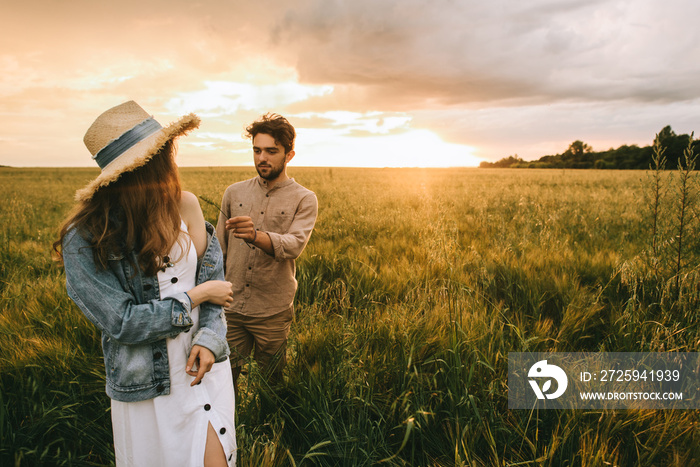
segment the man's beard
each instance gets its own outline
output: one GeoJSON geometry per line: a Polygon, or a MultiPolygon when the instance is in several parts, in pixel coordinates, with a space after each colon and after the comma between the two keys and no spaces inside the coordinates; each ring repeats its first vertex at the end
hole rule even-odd
{"type": "Polygon", "coordinates": [[[263,174],[258,166],[255,167],[260,177],[266,180],[274,180],[283,172],[284,168],[284,164],[280,164],[280,165],[276,167],[268,164],[269,171],[265,176],[263,174]]]}

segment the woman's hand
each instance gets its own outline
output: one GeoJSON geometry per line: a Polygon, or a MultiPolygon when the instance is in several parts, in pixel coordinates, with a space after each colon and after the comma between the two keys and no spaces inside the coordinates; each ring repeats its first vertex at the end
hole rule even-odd
{"type": "Polygon", "coordinates": [[[186,365],[186,373],[191,376],[195,377],[191,384],[192,386],[199,384],[206,372],[210,371],[215,361],[214,355],[208,348],[197,345],[193,345],[192,349],[186,365]]]}
{"type": "Polygon", "coordinates": [[[233,302],[232,284],[228,281],[210,280],[198,285],[189,291],[188,294],[192,302],[192,306],[193,308],[204,302],[209,302],[226,307],[230,306],[233,302]]]}

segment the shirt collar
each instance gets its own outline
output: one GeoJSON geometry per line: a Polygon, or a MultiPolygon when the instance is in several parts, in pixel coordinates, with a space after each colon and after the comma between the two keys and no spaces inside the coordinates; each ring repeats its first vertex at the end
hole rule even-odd
{"type": "MultiPolygon", "coordinates": [[[[282,182],[276,184],[272,189],[276,189],[284,187],[293,183],[294,179],[290,177],[286,180],[282,182]]],[[[257,179],[258,185],[264,190],[268,191],[269,189],[267,180],[263,179],[262,177],[258,176],[257,179]]]]}

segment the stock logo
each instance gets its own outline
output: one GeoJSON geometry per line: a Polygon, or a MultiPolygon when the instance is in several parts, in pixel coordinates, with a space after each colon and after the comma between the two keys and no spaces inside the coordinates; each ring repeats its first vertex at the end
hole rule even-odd
{"type": "Polygon", "coordinates": [[[568,380],[564,371],[559,367],[555,365],[547,364],[547,360],[541,360],[533,365],[529,370],[528,377],[533,378],[546,378],[541,388],[538,381],[530,379],[529,382],[538,399],[555,399],[561,396],[565,391],[568,385],[568,380]],[[548,393],[552,386],[552,379],[556,380],[557,384],[557,389],[552,394],[548,393]]]}

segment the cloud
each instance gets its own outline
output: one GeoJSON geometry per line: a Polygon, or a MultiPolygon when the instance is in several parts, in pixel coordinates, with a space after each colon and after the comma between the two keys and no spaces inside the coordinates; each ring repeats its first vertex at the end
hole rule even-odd
{"type": "Polygon", "coordinates": [[[282,107],[314,97],[330,94],[334,89],[330,86],[310,86],[288,81],[265,85],[227,81],[204,81],[204,89],[181,94],[177,97],[172,99],[165,105],[169,109],[187,109],[207,116],[232,115],[241,110],[255,110],[282,107]]]}
{"type": "Polygon", "coordinates": [[[409,129],[412,118],[406,115],[398,114],[390,114],[376,111],[372,112],[362,113],[347,111],[332,111],[323,113],[311,112],[297,114],[292,114],[291,117],[305,128],[334,128],[342,134],[350,136],[363,136],[397,134],[409,129]]]}
{"type": "Polygon", "coordinates": [[[700,11],[700,6],[690,2],[641,0],[637,2],[601,0],[589,2],[570,1],[486,2],[439,0],[427,3],[421,0],[333,2],[313,0],[280,16],[270,36],[276,45],[295,51],[300,79],[304,82],[358,84],[372,89],[371,98],[380,98],[387,106],[403,97],[415,105],[433,102],[446,105],[494,102],[526,103],[562,100],[680,100],[698,97],[700,88],[693,76],[699,66],[689,58],[700,54],[697,31],[679,27],[700,11]]]}
{"type": "Polygon", "coordinates": [[[697,130],[697,113],[700,106],[700,99],[669,104],[644,102],[621,105],[617,102],[604,103],[588,102],[569,102],[513,107],[491,107],[471,110],[459,109],[427,109],[413,113],[412,125],[419,128],[442,128],[440,134],[446,141],[472,145],[479,148],[474,154],[481,159],[493,161],[516,153],[525,160],[534,160],[544,155],[562,153],[574,140],[582,140],[592,146],[594,150],[601,151],[627,144],[651,145],[655,136],[665,125],[671,125],[676,133],[687,134],[697,130]]]}
{"type": "Polygon", "coordinates": [[[669,123],[678,132],[692,132],[700,101],[700,33],[692,20],[700,14],[700,3],[690,0],[590,0],[495,0],[490,2],[471,0],[314,0],[235,2],[224,0],[197,2],[170,0],[112,2],[31,0],[9,4],[0,17],[0,116],[5,131],[0,139],[0,164],[86,165],[86,155],[81,136],[100,111],[133,98],[165,124],[192,110],[204,116],[202,126],[183,147],[199,165],[229,160],[223,154],[238,154],[246,148],[226,135],[239,138],[247,124],[264,112],[274,111],[292,118],[298,127],[344,138],[417,136],[425,145],[455,143],[490,161],[516,152],[526,159],[561,150],[578,138],[597,148],[614,144],[647,144],[658,130],[669,123]],[[439,137],[431,140],[421,130],[439,137]]]}

